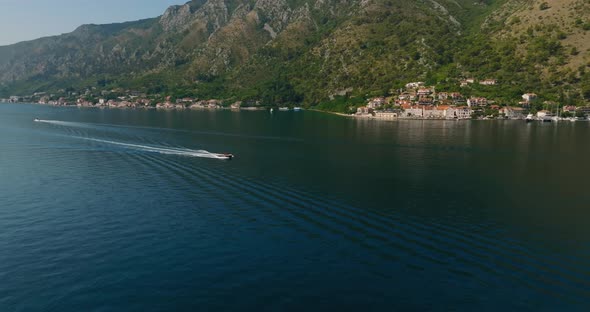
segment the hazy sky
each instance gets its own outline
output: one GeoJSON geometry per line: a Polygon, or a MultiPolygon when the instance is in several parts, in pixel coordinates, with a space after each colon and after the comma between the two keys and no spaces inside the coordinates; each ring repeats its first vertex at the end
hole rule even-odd
{"type": "Polygon", "coordinates": [[[0,46],[41,37],[60,34],[70,32],[82,24],[102,24],[106,23],[130,21],[157,16],[162,14],[169,5],[182,4],[189,0],[0,0],[0,46]]]}

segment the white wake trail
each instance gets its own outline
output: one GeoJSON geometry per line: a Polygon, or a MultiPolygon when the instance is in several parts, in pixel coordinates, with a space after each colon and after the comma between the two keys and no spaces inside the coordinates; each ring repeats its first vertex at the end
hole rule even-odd
{"type": "MultiPolygon", "coordinates": [[[[72,136],[74,138],[98,142],[113,145],[120,146],[129,149],[140,151],[158,153],[162,154],[204,158],[221,159],[225,160],[234,156],[229,157],[225,154],[214,153],[204,150],[197,150],[185,148],[180,148],[160,147],[120,142],[101,139],[72,136]]],[[[35,119],[36,122],[46,123],[51,124],[70,127],[89,128],[97,127],[92,124],[65,121],[51,120],[35,119]]]]}
{"type": "Polygon", "coordinates": [[[214,153],[204,150],[198,150],[174,148],[170,148],[158,147],[136,144],[126,143],[100,139],[88,138],[82,138],[78,137],[76,138],[92,141],[119,146],[140,151],[151,152],[170,155],[176,155],[194,157],[208,158],[219,159],[224,159],[228,158],[220,154],[214,153]]]}
{"type": "Polygon", "coordinates": [[[39,119],[34,121],[38,122],[51,124],[64,126],[75,127],[92,128],[88,124],[76,122],[61,121],[55,120],[47,120],[39,119]]]}

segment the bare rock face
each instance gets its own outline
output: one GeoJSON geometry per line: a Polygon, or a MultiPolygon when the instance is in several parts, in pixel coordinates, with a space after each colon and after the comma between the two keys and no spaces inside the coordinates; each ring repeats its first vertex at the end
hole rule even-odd
{"type": "Polygon", "coordinates": [[[194,21],[206,21],[208,28],[211,33],[214,32],[221,27],[227,24],[230,18],[230,13],[226,4],[224,0],[209,0],[198,10],[194,13],[194,21]]]}
{"type": "Polygon", "coordinates": [[[280,32],[288,23],[290,19],[292,11],[285,0],[259,0],[256,2],[255,9],[262,14],[266,19],[265,23],[269,25],[273,30],[280,32]]]}
{"type": "MultiPolygon", "coordinates": [[[[72,33],[25,42],[0,48],[0,96],[15,90],[19,92],[40,91],[48,85],[66,87],[82,82],[92,84],[99,77],[112,77],[117,82],[142,81],[145,76],[175,72],[174,82],[179,84],[222,77],[243,88],[258,87],[276,67],[287,75],[298,90],[313,98],[333,96],[372,90],[378,84],[389,87],[390,81],[416,79],[429,72],[435,72],[438,65],[452,63],[460,51],[456,46],[463,43],[456,40],[468,25],[488,17],[489,24],[504,30],[496,37],[511,35],[524,39],[530,24],[553,18],[556,24],[571,11],[587,12],[586,0],[567,0],[569,11],[554,9],[537,12],[512,6],[530,2],[523,0],[502,0],[509,4],[491,14],[479,1],[464,0],[193,0],[183,5],[170,6],[160,17],[133,22],[104,25],[83,25],[72,33]],[[537,20],[537,14],[545,14],[547,19],[537,20]]],[[[588,58],[584,15],[572,15],[563,28],[568,38],[561,39],[568,53],[563,59],[572,61],[570,66],[580,67],[588,58]]],[[[501,0],[486,0],[485,3],[494,3],[501,0]]]]}
{"type": "MultiPolygon", "coordinates": [[[[225,24],[229,20],[231,12],[228,12],[228,8],[225,0],[195,0],[182,5],[172,6],[167,9],[160,19],[159,22],[165,32],[176,32],[183,31],[190,28],[194,22],[204,22],[214,29],[217,29],[225,24]]],[[[242,2],[238,0],[237,2],[242,2]]]]}
{"type": "Polygon", "coordinates": [[[191,6],[188,4],[178,6],[172,6],[167,9],[160,19],[160,23],[163,29],[168,32],[173,31],[181,31],[187,27],[188,27],[189,23],[193,18],[191,6]]]}

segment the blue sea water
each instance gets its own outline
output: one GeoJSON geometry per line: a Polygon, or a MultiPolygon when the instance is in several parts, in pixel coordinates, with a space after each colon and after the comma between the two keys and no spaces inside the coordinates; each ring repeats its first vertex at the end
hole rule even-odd
{"type": "Polygon", "coordinates": [[[513,121],[404,121],[386,122],[350,119],[314,112],[153,111],[59,108],[34,105],[0,104],[0,311],[129,311],[264,310],[459,311],[588,311],[590,307],[590,194],[587,190],[590,170],[590,123],[527,124],[513,121]],[[210,153],[227,153],[237,155],[233,161],[218,160],[210,153]]]}

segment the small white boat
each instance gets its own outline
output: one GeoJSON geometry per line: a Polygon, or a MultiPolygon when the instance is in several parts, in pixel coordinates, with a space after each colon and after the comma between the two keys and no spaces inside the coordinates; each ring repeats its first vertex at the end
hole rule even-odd
{"type": "Polygon", "coordinates": [[[293,110],[296,111],[301,111],[302,110],[301,107],[294,107],[293,110]]]}
{"type": "Polygon", "coordinates": [[[274,109],[272,108],[270,108],[270,113],[273,113],[274,109]]]}
{"type": "Polygon", "coordinates": [[[229,153],[221,153],[216,155],[218,159],[228,160],[232,160],[234,157],[234,155],[229,153]]]}
{"type": "Polygon", "coordinates": [[[279,107],[279,111],[287,111],[290,109],[287,107],[279,107]]]}
{"type": "Polygon", "coordinates": [[[39,122],[42,121],[38,118],[34,118],[34,122],[39,122]]]}
{"type": "Polygon", "coordinates": [[[530,122],[534,121],[534,119],[533,114],[528,114],[525,119],[525,120],[527,123],[530,122]]]}

